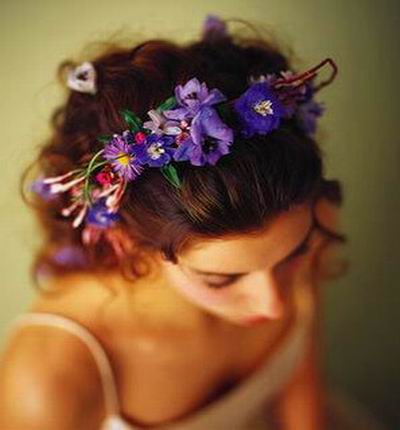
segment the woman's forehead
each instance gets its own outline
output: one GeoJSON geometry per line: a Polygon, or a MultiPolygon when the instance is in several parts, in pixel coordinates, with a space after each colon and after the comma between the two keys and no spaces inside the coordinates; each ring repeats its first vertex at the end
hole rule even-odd
{"type": "Polygon", "coordinates": [[[188,247],[186,251],[178,257],[179,263],[201,271],[218,272],[249,272],[252,268],[265,267],[269,264],[273,265],[285,257],[302,241],[312,225],[312,213],[309,206],[301,206],[289,211],[281,213],[257,234],[240,235],[226,239],[222,238],[199,241],[192,247],[188,247]]]}

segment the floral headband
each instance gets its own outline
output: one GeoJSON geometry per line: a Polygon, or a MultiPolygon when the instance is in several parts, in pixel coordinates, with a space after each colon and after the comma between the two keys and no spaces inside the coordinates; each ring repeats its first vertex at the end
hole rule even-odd
{"type": "Polygon", "coordinates": [[[210,89],[195,77],[183,84],[175,87],[174,95],[168,98],[156,108],[148,111],[149,120],[144,122],[129,109],[120,110],[128,129],[119,134],[97,137],[104,146],[92,156],[89,162],[78,168],[56,177],[41,177],[32,183],[31,189],[47,201],[62,193],[68,193],[70,204],[60,212],[65,217],[73,216],[72,226],[76,228],[83,224],[82,239],[84,244],[94,243],[104,234],[119,254],[123,253],[120,242],[110,233],[120,219],[118,212],[126,187],[137,178],[148,168],[158,168],[173,186],[179,189],[182,185],[174,163],[186,161],[195,166],[215,165],[221,157],[229,153],[236,136],[247,139],[255,135],[267,135],[279,127],[283,119],[293,117],[306,135],[312,136],[316,129],[316,120],[324,111],[324,106],[314,100],[314,95],[324,86],[332,82],[337,73],[337,67],[332,59],[328,58],[312,68],[298,75],[288,71],[249,78],[249,86],[238,98],[228,101],[224,94],[217,88],[210,89]],[[317,85],[313,84],[317,73],[325,64],[332,67],[331,77],[317,85]],[[223,119],[234,114],[237,126],[230,128],[223,119]]]}

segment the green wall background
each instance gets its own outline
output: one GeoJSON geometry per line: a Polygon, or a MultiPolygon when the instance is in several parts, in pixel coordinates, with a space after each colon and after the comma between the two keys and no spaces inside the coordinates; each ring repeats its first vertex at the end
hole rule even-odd
{"type": "Polygon", "coordinates": [[[393,427],[400,424],[395,392],[399,384],[400,343],[398,339],[399,317],[399,195],[398,86],[395,80],[400,74],[398,47],[399,42],[400,6],[396,0],[362,0],[349,2],[344,0],[250,0],[154,1],[114,0],[109,2],[67,0],[1,0],[0,5],[0,78],[1,164],[0,211],[1,253],[0,328],[3,341],[7,322],[27,307],[35,293],[30,282],[28,270],[38,238],[31,216],[18,196],[18,179],[23,167],[32,159],[35,147],[46,136],[49,115],[62,93],[55,80],[55,71],[59,62],[69,57],[76,58],[86,42],[106,38],[119,29],[131,36],[157,36],[183,40],[197,37],[206,13],[215,13],[225,18],[242,18],[271,28],[281,42],[289,44],[307,67],[328,56],[334,58],[339,67],[338,79],[318,96],[329,108],[319,123],[324,134],[323,148],[327,155],[327,177],[342,179],[345,191],[345,203],[341,214],[342,228],[351,238],[346,252],[352,264],[351,272],[343,278],[327,285],[325,291],[325,356],[327,377],[332,385],[340,386],[368,405],[372,411],[393,427]]]}

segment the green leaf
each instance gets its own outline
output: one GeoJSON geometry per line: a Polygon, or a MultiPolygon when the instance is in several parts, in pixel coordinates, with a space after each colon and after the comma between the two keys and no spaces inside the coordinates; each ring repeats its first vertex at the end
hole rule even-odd
{"type": "Polygon", "coordinates": [[[216,109],[222,120],[228,119],[232,114],[231,110],[228,104],[224,103],[221,103],[216,106],[216,109]]]}
{"type": "Polygon", "coordinates": [[[142,122],[139,117],[138,117],[131,111],[127,109],[123,109],[119,111],[120,113],[123,117],[130,130],[134,133],[140,131],[142,127],[142,122]]]}
{"type": "Polygon", "coordinates": [[[110,135],[101,135],[97,137],[97,140],[101,143],[105,144],[109,143],[109,142],[112,138],[114,136],[110,135]]]}
{"type": "Polygon", "coordinates": [[[172,96],[167,99],[160,105],[155,109],[159,112],[160,112],[171,109],[176,106],[177,103],[176,98],[175,96],[172,96]]]}
{"type": "Polygon", "coordinates": [[[177,188],[181,188],[181,182],[178,175],[176,168],[171,164],[161,167],[161,171],[171,184],[177,188]]]}

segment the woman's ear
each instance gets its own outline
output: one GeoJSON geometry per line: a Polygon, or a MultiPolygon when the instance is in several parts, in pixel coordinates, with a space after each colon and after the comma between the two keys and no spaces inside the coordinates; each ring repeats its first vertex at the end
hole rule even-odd
{"type": "Polygon", "coordinates": [[[340,206],[332,202],[326,198],[322,196],[316,201],[315,206],[315,215],[320,224],[325,227],[329,230],[334,231],[340,230],[339,222],[340,206]]]}
{"type": "MultiPolygon", "coordinates": [[[[313,258],[313,266],[314,278],[317,283],[338,278],[344,275],[347,271],[349,267],[349,260],[343,256],[342,249],[344,243],[329,236],[320,230],[317,231],[318,239],[313,258]]],[[[323,228],[334,233],[340,233],[340,206],[324,197],[320,197],[316,203],[315,208],[315,215],[319,224],[323,228]]]]}

